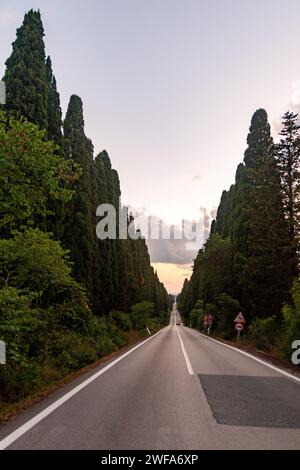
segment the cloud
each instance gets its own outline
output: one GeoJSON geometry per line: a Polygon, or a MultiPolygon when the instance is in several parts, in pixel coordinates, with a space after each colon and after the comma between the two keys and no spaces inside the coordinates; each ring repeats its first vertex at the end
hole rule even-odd
{"type": "Polygon", "coordinates": [[[190,270],[191,268],[192,267],[188,264],[186,265],[176,265],[176,268],[182,270],[190,270]]]}
{"type": "Polygon", "coordinates": [[[151,260],[151,262],[156,263],[172,263],[178,266],[182,265],[191,264],[197,255],[198,250],[186,250],[186,240],[147,240],[147,243],[151,260]]]}
{"type": "Polygon", "coordinates": [[[202,175],[201,174],[197,174],[199,175],[196,175],[192,177],[192,181],[197,181],[202,179],[202,175]]]}
{"type": "Polygon", "coordinates": [[[174,264],[178,266],[182,266],[187,265],[191,266],[199,250],[205,242],[209,234],[212,217],[215,211],[208,212],[204,207],[200,208],[201,215],[198,221],[190,220],[182,220],[182,226],[169,224],[165,220],[153,215],[148,215],[145,207],[136,208],[132,206],[128,206],[128,212],[133,214],[134,220],[134,228],[140,230],[147,243],[150,256],[152,263],[159,263],[174,264]]]}
{"type": "MultiPolygon", "coordinates": [[[[191,266],[199,250],[205,242],[209,234],[212,217],[207,211],[206,209],[203,209],[203,217],[198,226],[200,236],[197,235],[197,240],[194,244],[194,248],[190,245],[188,240],[183,236],[182,239],[174,239],[172,229],[173,227],[175,229],[175,233],[180,233],[179,227],[175,226],[171,226],[162,221],[165,229],[170,231],[171,235],[170,239],[147,239],[147,243],[151,260],[151,262],[160,263],[173,263],[178,267],[182,266],[185,270],[187,265],[191,266]]],[[[195,221],[185,221],[189,227],[189,225],[195,227],[195,221]]]]}

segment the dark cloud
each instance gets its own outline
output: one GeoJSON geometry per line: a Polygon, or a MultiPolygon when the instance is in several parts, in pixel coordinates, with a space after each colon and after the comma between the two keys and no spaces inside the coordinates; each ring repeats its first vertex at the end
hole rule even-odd
{"type": "MultiPolygon", "coordinates": [[[[193,261],[196,257],[199,250],[203,245],[209,235],[212,217],[212,212],[210,215],[205,208],[203,212],[204,221],[203,226],[203,232],[201,235],[201,240],[197,241],[199,243],[194,249],[190,249],[188,241],[185,239],[180,240],[172,238],[168,240],[157,239],[159,240],[148,239],[147,241],[151,262],[158,263],[173,263],[177,265],[177,267],[181,266],[183,269],[187,267],[183,265],[192,265],[193,261]]],[[[166,227],[170,227],[164,222],[162,223],[166,227]]]]}
{"type": "Polygon", "coordinates": [[[175,264],[179,266],[188,264],[192,264],[197,254],[198,250],[186,250],[186,240],[147,240],[147,243],[151,260],[151,262],[156,263],[171,263],[175,264]]]}
{"type": "MultiPolygon", "coordinates": [[[[132,207],[130,207],[135,219],[134,223],[136,228],[140,229],[142,234],[145,238],[148,246],[151,262],[156,263],[171,263],[180,266],[188,265],[191,266],[199,250],[203,245],[209,234],[213,211],[210,214],[204,207],[200,208],[202,213],[201,222],[197,220],[197,241],[187,239],[183,234],[181,227],[168,224],[156,216],[148,216],[145,209],[137,211],[132,207]]],[[[196,222],[189,220],[183,220],[184,233],[195,234],[196,226],[196,222]]]]}

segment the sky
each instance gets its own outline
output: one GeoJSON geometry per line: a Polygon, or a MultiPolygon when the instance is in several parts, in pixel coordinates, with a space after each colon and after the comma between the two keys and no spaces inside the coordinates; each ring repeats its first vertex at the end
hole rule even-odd
{"type": "MultiPolygon", "coordinates": [[[[65,113],[70,95],[76,93],[83,99],[87,135],[92,139],[96,154],[106,148],[113,165],[120,175],[123,202],[163,219],[166,224],[180,224],[181,219],[198,220],[204,207],[208,217],[213,216],[223,190],[228,188],[234,181],[236,167],[243,158],[251,116],[257,108],[263,107],[267,110],[274,135],[279,128],[280,116],[289,108],[299,103],[300,77],[300,0],[84,0],[0,0],[0,76],[4,74],[4,62],[10,54],[16,28],[21,25],[25,11],[40,8],[45,30],[46,53],[50,54],[61,97],[63,111],[65,113]]],[[[171,293],[179,292],[185,277],[190,275],[195,251],[184,252],[182,244],[149,244],[151,260],[161,279],[171,293]]]]}

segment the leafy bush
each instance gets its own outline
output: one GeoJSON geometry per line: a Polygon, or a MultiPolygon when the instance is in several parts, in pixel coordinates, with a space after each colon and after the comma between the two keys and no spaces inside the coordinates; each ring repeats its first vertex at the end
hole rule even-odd
{"type": "Polygon", "coordinates": [[[203,324],[204,311],[200,308],[194,308],[190,313],[189,318],[189,322],[192,328],[197,328],[201,329],[203,324]]]}
{"type": "Polygon", "coordinates": [[[255,345],[259,349],[266,351],[270,351],[279,343],[281,334],[280,325],[276,316],[271,317],[263,318],[255,318],[252,322],[249,328],[249,334],[255,345]]]}
{"type": "MultiPolygon", "coordinates": [[[[86,293],[83,287],[69,276],[71,270],[67,255],[59,243],[51,239],[49,235],[37,230],[29,229],[22,233],[16,233],[12,239],[0,240],[0,339],[6,341],[7,351],[7,364],[0,367],[0,401],[18,401],[46,381],[48,367],[48,376],[53,377],[64,374],[78,369],[93,362],[99,357],[110,353],[117,348],[127,343],[127,335],[120,329],[130,329],[129,315],[120,313],[114,315],[108,320],[95,317],[88,306],[86,293]]],[[[151,314],[151,308],[146,311],[151,314]]]]}
{"type": "Polygon", "coordinates": [[[27,396],[31,391],[35,389],[39,382],[41,368],[36,364],[23,361],[22,363],[15,363],[13,362],[0,367],[0,400],[11,403],[18,401],[27,396]]]}
{"type": "Polygon", "coordinates": [[[62,343],[57,345],[60,347],[61,351],[56,358],[56,363],[58,367],[66,372],[69,372],[80,368],[95,361],[98,357],[97,352],[97,348],[95,343],[92,339],[85,337],[80,336],[73,332],[69,332],[63,334],[60,339],[62,343]]]}
{"type": "Polygon", "coordinates": [[[234,320],[237,315],[241,310],[241,306],[238,300],[233,298],[229,294],[223,293],[219,296],[217,301],[218,305],[217,326],[218,332],[222,333],[223,336],[230,338],[234,330],[234,320]]]}
{"type": "Polygon", "coordinates": [[[132,306],[131,313],[131,319],[133,327],[139,330],[143,330],[147,327],[149,328],[151,323],[151,319],[152,319],[154,315],[155,309],[154,303],[147,301],[143,301],[132,306]]]}
{"type": "Polygon", "coordinates": [[[25,120],[20,121],[11,117],[8,127],[6,114],[0,110],[0,165],[1,169],[0,184],[0,233],[7,233],[25,225],[31,225],[36,220],[37,216],[44,217],[49,213],[48,206],[49,200],[58,200],[69,201],[73,192],[68,188],[69,182],[79,177],[81,173],[77,164],[73,161],[62,158],[57,152],[57,148],[54,143],[45,139],[46,132],[25,120]]]}
{"type": "Polygon", "coordinates": [[[133,328],[132,327],[132,323],[129,315],[130,314],[119,311],[112,311],[109,316],[110,320],[114,322],[118,327],[124,331],[128,331],[133,328]]]}
{"type": "Polygon", "coordinates": [[[284,323],[283,351],[283,354],[289,359],[293,351],[291,347],[293,340],[300,340],[300,281],[299,279],[295,281],[293,289],[292,294],[294,305],[285,305],[283,309],[284,323]]]}
{"type": "Polygon", "coordinates": [[[190,312],[188,318],[188,324],[193,328],[202,328],[202,317],[204,316],[203,307],[203,302],[202,300],[198,300],[195,305],[193,309],[190,312]]]}

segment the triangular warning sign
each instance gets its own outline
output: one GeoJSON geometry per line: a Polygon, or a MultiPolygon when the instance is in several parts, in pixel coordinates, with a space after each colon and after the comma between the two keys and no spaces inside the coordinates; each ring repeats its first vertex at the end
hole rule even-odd
{"type": "Polygon", "coordinates": [[[239,312],[239,313],[236,317],[234,321],[236,323],[246,323],[246,321],[242,313],[243,312],[239,312]]]}

